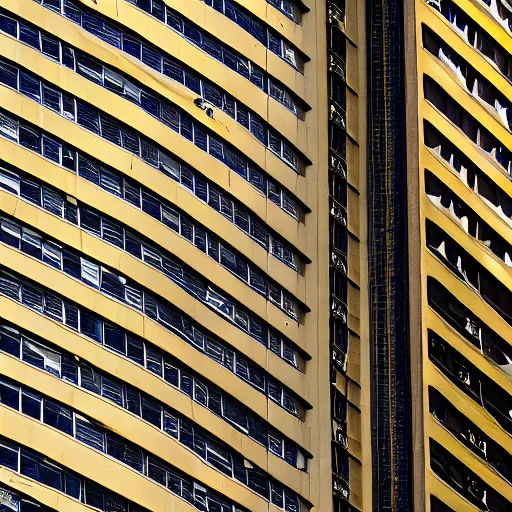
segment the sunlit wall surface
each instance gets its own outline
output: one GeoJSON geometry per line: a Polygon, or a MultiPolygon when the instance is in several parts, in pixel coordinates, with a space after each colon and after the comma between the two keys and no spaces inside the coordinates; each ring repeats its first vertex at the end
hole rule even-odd
{"type": "Polygon", "coordinates": [[[512,491],[512,415],[512,351],[511,347],[512,303],[512,185],[512,103],[512,7],[507,1],[453,0],[415,1],[418,78],[419,195],[421,242],[421,309],[422,351],[425,490],[426,507],[434,512],[469,510],[507,511],[511,509],[512,491]]]}
{"type": "Polygon", "coordinates": [[[0,0],[0,503],[15,510],[102,511],[254,511],[363,510],[362,376],[360,339],[367,334],[360,321],[364,274],[360,207],[364,202],[363,108],[358,96],[364,87],[364,6],[354,2],[281,0],[0,0]]]}

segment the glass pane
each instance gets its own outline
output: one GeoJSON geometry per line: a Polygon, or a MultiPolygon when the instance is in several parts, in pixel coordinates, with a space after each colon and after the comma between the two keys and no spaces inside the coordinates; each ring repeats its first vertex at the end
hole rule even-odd
{"type": "Polygon", "coordinates": [[[58,404],[45,399],[43,409],[43,422],[69,435],[73,435],[73,423],[71,410],[58,404]]]}
{"type": "Polygon", "coordinates": [[[105,444],[104,435],[100,428],[84,418],[78,415],[75,416],[76,439],[88,445],[97,450],[104,452],[105,450],[105,444]]]}
{"type": "Polygon", "coordinates": [[[11,469],[18,472],[18,449],[14,448],[2,443],[0,446],[0,465],[11,469]]]}
{"type": "Polygon", "coordinates": [[[19,91],[23,94],[40,103],[41,99],[41,86],[40,81],[31,75],[22,71],[19,75],[19,91]]]}
{"type": "Polygon", "coordinates": [[[0,380],[0,402],[5,405],[18,411],[20,408],[20,388],[4,381],[0,380]]]}
{"type": "Polygon", "coordinates": [[[22,125],[20,125],[19,130],[19,141],[20,145],[38,153],[41,153],[41,137],[39,132],[22,125]]]}
{"type": "Polygon", "coordinates": [[[23,339],[22,348],[22,359],[32,365],[40,368],[59,377],[61,374],[61,358],[60,354],[45,347],[36,342],[23,339]]]}
{"type": "Polygon", "coordinates": [[[0,134],[3,136],[12,140],[18,140],[18,123],[11,118],[0,113],[0,134]]]}
{"type": "Polygon", "coordinates": [[[22,410],[23,414],[26,414],[39,421],[41,421],[41,406],[42,402],[41,398],[27,391],[22,391],[22,410]]]}

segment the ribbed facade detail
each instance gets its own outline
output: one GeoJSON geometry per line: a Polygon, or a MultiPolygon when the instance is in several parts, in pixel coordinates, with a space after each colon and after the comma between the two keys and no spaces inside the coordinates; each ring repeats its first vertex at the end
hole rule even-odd
{"type": "MultiPolygon", "coordinates": [[[[336,411],[349,401],[358,415],[357,396],[338,400],[332,379],[329,325],[331,297],[347,278],[340,274],[330,286],[328,267],[335,254],[348,265],[347,243],[329,253],[329,176],[334,176],[328,148],[336,144],[328,135],[331,120],[339,125],[341,141],[347,127],[328,113],[327,79],[328,32],[333,25],[324,0],[313,4],[296,0],[18,0],[0,0],[0,509],[22,511],[178,511],[242,512],[330,510],[333,506],[331,394],[336,411]]],[[[358,470],[350,470],[351,502],[360,499],[358,470]]],[[[355,442],[345,455],[361,465],[355,442]]],[[[337,298],[347,313],[350,309],[345,292],[337,298]]]]}
{"type": "Polygon", "coordinates": [[[510,438],[512,431],[511,335],[512,317],[511,243],[512,103],[512,61],[511,4],[505,1],[415,1],[418,78],[418,128],[419,150],[418,188],[421,267],[421,300],[423,425],[426,511],[468,510],[505,511],[512,507],[512,445],[510,438]]]}

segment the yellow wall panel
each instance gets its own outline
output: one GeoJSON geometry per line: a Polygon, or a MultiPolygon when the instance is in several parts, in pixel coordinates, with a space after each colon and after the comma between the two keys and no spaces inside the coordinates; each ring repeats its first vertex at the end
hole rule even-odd
{"type": "Polygon", "coordinates": [[[485,31],[491,35],[493,39],[502,46],[510,53],[512,53],[512,40],[509,34],[490,17],[486,15],[482,6],[478,6],[478,0],[473,1],[469,0],[453,0],[455,4],[456,4],[462,9],[485,31]]]}
{"type": "MultiPolygon", "coordinates": [[[[166,185],[173,181],[138,158],[124,150],[69,121],[57,114],[47,109],[7,88],[0,87],[0,99],[9,109],[13,113],[53,133],[66,134],[66,141],[90,155],[142,182],[146,179],[152,179],[155,184],[151,188],[159,191],[155,183],[162,182],[166,185]]],[[[263,219],[270,217],[268,211],[272,212],[272,219],[276,219],[275,223],[268,219],[269,223],[278,233],[282,234],[283,228],[295,236],[284,236],[293,244],[302,246],[302,237],[298,235],[303,233],[296,220],[260,194],[246,181],[235,173],[230,174],[227,167],[196,148],[203,155],[197,155],[207,160],[212,165],[213,169],[205,163],[204,168],[210,169],[205,175],[237,197],[252,197],[255,201],[248,200],[244,203],[263,219]]]]}
{"type": "Polygon", "coordinates": [[[465,137],[461,130],[450,123],[447,118],[438,111],[429,103],[425,101],[421,103],[421,112],[424,118],[429,121],[450,141],[483,172],[489,176],[496,184],[510,195],[512,195],[512,184],[505,174],[505,169],[472,142],[465,137]]]}
{"type": "Polygon", "coordinates": [[[425,308],[425,319],[427,326],[436,332],[442,339],[446,341],[458,351],[461,355],[472,363],[487,376],[497,383],[512,396],[512,381],[509,376],[502,371],[496,364],[486,357],[482,357],[480,350],[463,337],[452,327],[434,311],[430,308],[425,308]]]}
{"type": "Polygon", "coordinates": [[[482,126],[490,132],[508,148],[512,148],[512,133],[500,121],[496,112],[482,100],[479,101],[475,98],[461,85],[459,81],[454,80],[454,75],[449,68],[431,55],[425,51],[423,58],[419,60],[419,67],[421,72],[433,79],[437,83],[467,112],[482,126]]]}
{"type": "Polygon", "coordinates": [[[429,384],[436,389],[442,394],[462,413],[496,442],[509,451],[511,445],[510,440],[510,436],[496,421],[488,412],[457,387],[432,364],[426,361],[428,366],[426,374],[425,390],[429,384]]]}
{"type": "MultiPolygon", "coordinates": [[[[35,53],[33,67],[39,75],[74,95],[91,103],[102,111],[131,126],[136,126],[137,130],[198,170],[213,168],[213,174],[208,177],[223,175],[228,182],[228,176],[236,174],[218,160],[204,152],[189,141],[136,105],[80,76],[72,71],[57,64],[51,64],[45,57],[19,44],[20,48],[15,48],[22,54],[17,58],[16,53],[11,56],[15,61],[24,63],[24,53],[30,52],[35,53]],[[197,158],[190,157],[197,152],[197,158]]],[[[237,147],[251,158],[262,168],[305,202],[303,182],[305,178],[299,175],[281,160],[268,150],[245,129],[226,114],[220,112],[221,120],[209,119],[204,112],[193,105],[195,96],[191,96],[183,103],[182,108],[195,113],[200,121],[237,147]]],[[[28,117],[30,112],[35,113],[36,103],[22,96],[20,108],[25,109],[28,117]],[[30,101],[30,105],[24,105],[24,100],[30,101]]],[[[249,193],[261,195],[252,187],[249,193]]],[[[0,42],[9,39],[0,37],[0,42]]]]}
{"type": "Polygon", "coordinates": [[[488,304],[467,284],[459,278],[454,275],[440,260],[428,251],[425,253],[426,275],[432,276],[442,283],[452,294],[478,317],[485,320],[487,325],[504,339],[510,339],[510,327],[500,315],[488,304]]]}
{"type": "Polygon", "coordinates": [[[271,5],[265,0],[236,0],[236,3],[248,10],[267,23],[271,27],[282,35],[305,53],[306,53],[306,48],[304,40],[303,25],[296,23],[271,5]]]}
{"type": "MultiPolygon", "coordinates": [[[[6,8],[28,19],[42,28],[86,52],[91,53],[107,64],[123,71],[152,89],[167,97],[180,106],[184,106],[191,115],[225,137],[234,132],[240,134],[242,144],[245,139],[255,142],[255,138],[228,116],[216,108],[216,113],[223,125],[211,121],[191,101],[198,96],[191,90],[153,70],[136,59],[81,30],[77,30],[77,26],[57,14],[45,9],[39,12],[39,7],[28,0],[21,0],[19,5],[14,6],[5,0],[1,0],[0,5],[6,4],[6,8]],[[225,129],[230,128],[230,132],[225,129]]],[[[198,49],[192,48],[205,58],[220,66],[220,73],[231,73],[235,75],[222,85],[215,74],[207,78],[220,85],[252,109],[264,119],[268,119],[268,108],[287,113],[296,118],[288,109],[243,78],[212,59],[198,49]],[[242,81],[239,85],[240,95],[234,94],[230,87],[237,80],[242,81]]],[[[128,7],[136,11],[145,21],[161,25],[160,29],[181,40],[182,44],[187,43],[179,35],[128,3],[128,7]]],[[[294,143],[296,142],[296,125],[287,124],[278,128],[285,128],[283,135],[294,143]]],[[[166,50],[172,55],[176,55],[176,46],[169,46],[166,50]]],[[[45,59],[46,65],[51,65],[52,61],[45,59]]],[[[304,146],[298,148],[305,152],[308,149],[304,146]]],[[[25,48],[34,55],[38,53],[25,48]]],[[[193,69],[198,65],[192,64],[193,69]]],[[[237,146],[239,141],[235,139],[237,146]]]]}
{"type": "Polygon", "coordinates": [[[512,500],[512,487],[499,475],[485,462],[461,443],[449,432],[445,429],[430,415],[427,424],[426,434],[434,439],[469,468],[483,479],[485,483],[492,487],[496,491],[509,500],[512,500]]]}
{"type": "Polygon", "coordinates": [[[498,215],[495,210],[486,203],[484,199],[466,185],[455,170],[451,168],[447,162],[433,152],[424,147],[421,153],[424,169],[429,170],[440,179],[444,183],[479,216],[497,232],[503,238],[510,241],[511,237],[510,232],[510,228],[512,228],[512,219],[507,217],[498,215]]]}
{"type": "Polygon", "coordinates": [[[44,485],[39,483],[34,480],[19,474],[4,467],[0,467],[0,482],[22,493],[26,493],[30,488],[30,496],[43,504],[59,512],[84,512],[92,510],[88,506],[64,494],[44,485]]]}
{"type": "MultiPolygon", "coordinates": [[[[263,46],[240,27],[199,0],[163,0],[263,68],[311,105],[303,121],[251,83],[127,1],[78,0],[83,4],[136,33],[204,75],[253,110],[313,161],[302,177],[262,145],[247,130],[217,108],[212,120],[193,104],[196,94],[97,38],[64,17],[29,0],[0,0],[0,6],[18,15],[161,94],[252,159],[303,203],[307,216],[299,222],[262,195],[245,180],[134,105],[0,33],[0,53],[144,134],[204,174],[216,185],[233,195],[289,244],[307,263],[302,273],[293,271],[180,185],[137,158],[9,89],[0,86],[0,106],[49,132],[161,195],[228,243],[312,310],[295,322],[224,269],[155,220],[89,182],[8,141],[0,139],[0,158],[78,200],[123,222],[171,252],[289,338],[312,356],[303,374],[186,293],[154,269],[94,237],[7,192],[0,192],[0,209],[117,270],[170,301],[270,373],[313,406],[298,419],[226,369],[144,315],[27,256],[0,244],[0,262],[136,334],[178,359],[253,410],[271,426],[311,452],[307,473],[298,470],[147,370],[83,336],[0,295],[0,317],[38,335],[164,402],[212,433],[315,505],[315,509],[327,512],[332,508],[330,390],[329,372],[328,179],[326,5],[324,0],[300,5],[312,9],[296,24],[264,0],[234,0],[312,57],[301,73],[263,46]]],[[[279,508],[211,468],[182,446],[116,406],[2,353],[0,362],[11,376],[61,399],[161,456],[253,511],[278,512],[279,508]]],[[[0,433],[27,444],[88,477],[108,482],[112,489],[155,512],[190,510],[190,506],[140,475],[38,423],[0,407],[0,433]]],[[[349,182],[361,189],[361,198],[350,195],[349,228],[364,241],[366,217],[362,214],[365,155],[349,140],[349,182]]],[[[363,3],[351,2],[349,8],[359,22],[346,24],[347,32],[362,39],[349,48],[349,84],[364,97],[365,38],[361,37],[363,3]]],[[[364,244],[352,237],[349,244],[349,277],[358,285],[365,282],[364,244]]],[[[367,291],[352,287],[349,299],[350,326],[360,332],[366,347],[363,307],[367,291]]],[[[367,381],[368,367],[361,363],[360,339],[350,333],[348,377],[367,381]]],[[[362,440],[367,438],[358,413],[350,414],[351,452],[367,462],[369,453],[362,440]]],[[[363,481],[370,482],[368,468],[364,474],[358,459],[350,460],[352,503],[363,507],[363,481]]],[[[351,136],[365,147],[363,117],[351,120],[351,136]]],[[[363,407],[369,407],[353,381],[348,382],[349,397],[363,407]]],[[[76,510],[59,504],[56,510],[76,510]]],[[[363,102],[357,101],[357,109],[364,109],[363,102]]]]}
{"type": "MultiPolygon", "coordinates": [[[[493,84],[507,96],[507,94],[509,98],[512,90],[512,84],[482,55],[465,42],[452,28],[447,19],[434,9],[430,8],[425,1],[417,0],[416,5],[418,14],[417,21],[418,28],[420,28],[422,22],[434,29],[444,41],[481,73],[493,84]]],[[[421,34],[420,29],[417,34],[421,34]]],[[[494,35],[495,31],[491,33],[494,35]]]]}
{"type": "MultiPolygon", "coordinates": [[[[437,497],[455,511],[466,512],[476,512],[478,509],[467,500],[457,493],[429,469],[427,473],[427,486],[428,494],[431,494],[437,497]]],[[[430,510],[430,506],[429,508],[426,510],[430,510]]]]}
{"type": "MultiPolygon", "coordinates": [[[[232,373],[195,349],[163,327],[136,311],[87,287],[79,282],[41,263],[4,246],[0,244],[0,253],[3,262],[7,263],[9,268],[19,273],[23,273],[27,278],[35,280],[42,285],[81,304],[105,318],[136,334],[144,337],[192,367],[199,370],[209,370],[207,374],[216,382],[215,375],[222,376],[221,381],[231,381],[233,386],[232,395],[242,391],[251,397],[251,405],[261,416],[265,416],[266,398],[249,385],[244,383],[232,373]]],[[[257,350],[262,346],[255,343],[244,353],[257,362],[257,350]]],[[[242,403],[245,400],[238,397],[242,403]]]]}
{"type": "Polygon", "coordinates": [[[446,233],[481,265],[510,290],[512,290],[512,269],[506,265],[504,261],[500,259],[488,248],[481,242],[466,233],[449,215],[437,208],[434,204],[427,202],[425,210],[426,217],[432,221],[446,233]]]}
{"type": "MultiPolygon", "coordinates": [[[[37,391],[75,409],[89,418],[94,418],[108,429],[153,454],[194,478],[204,482],[217,491],[253,510],[265,510],[265,501],[246,487],[221,473],[206,463],[191,450],[157,428],[109,401],[97,395],[55,379],[48,373],[39,371],[11,358],[4,358],[3,373],[23,385],[30,386],[37,391]]],[[[108,484],[103,480],[102,484],[108,484]]]]}
{"type": "MultiPolygon", "coordinates": [[[[155,241],[172,252],[183,246],[184,241],[171,230],[166,228],[149,216],[143,213],[121,200],[115,198],[100,188],[41,157],[7,140],[0,139],[0,148],[3,160],[16,165],[26,172],[63,191],[81,201],[107,214],[119,218],[143,233],[150,228],[155,241]]],[[[140,175],[141,181],[146,181],[163,196],[182,209],[187,208],[187,213],[232,245],[294,295],[304,302],[304,277],[271,255],[263,248],[221,215],[213,210],[201,201],[197,201],[189,191],[159,173],[155,173],[155,185],[144,175],[140,175]]],[[[215,280],[216,274],[210,277],[215,280]]],[[[190,247],[194,255],[194,248],[190,247]]],[[[187,258],[191,259],[187,252],[187,258]]],[[[190,263],[194,263],[194,257],[190,263]]]]}
{"type": "Polygon", "coordinates": [[[127,466],[97,451],[50,427],[44,425],[3,406],[0,406],[0,433],[10,439],[23,445],[28,446],[68,468],[77,472],[85,477],[97,482],[135,502],[155,512],[170,510],[188,512],[195,509],[186,502],[127,466]]]}
{"type": "MultiPolygon", "coordinates": [[[[267,462],[276,456],[268,453],[264,447],[239,431],[204,407],[196,403],[186,395],[142,367],[71,330],[1,296],[0,302],[2,306],[2,317],[74,354],[104,371],[113,375],[163,402],[224,440],[228,444],[266,470],[267,462]]],[[[13,359],[8,354],[0,354],[0,360],[7,361],[13,359]]],[[[2,364],[15,364],[6,362],[2,364]]]]}

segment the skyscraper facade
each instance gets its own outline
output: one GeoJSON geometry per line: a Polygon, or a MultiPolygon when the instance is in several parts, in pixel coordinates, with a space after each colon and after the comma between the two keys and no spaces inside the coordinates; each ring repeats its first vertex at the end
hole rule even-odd
{"type": "Polygon", "coordinates": [[[511,273],[512,73],[511,7],[507,0],[386,0],[380,3],[343,0],[0,0],[0,510],[97,511],[320,512],[510,510],[512,495],[511,273]]]}
{"type": "Polygon", "coordinates": [[[366,126],[358,121],[358,93],[365,76],[358,62],[358,25],[364,5],[350,4],[353,22],[345,24],[344,5],[282,0],[221,1],[104,0],[0,1],[1,214],[0,275],[1,355],[1,477],[5,501],[25,510],[39,507],[67,511],[90,506],[104,511],[177,510],[242,511],[332,509],[334,499],[362,508],[361,398],[360,385],[360,252],[359,211],[364,182],[359,177],[360,139],[366,126]]]}
{"type": "Polygon", "coordinates": [[[414,22],[417,74],[417,87],[409,101],[417,104],[417,151],[409,163],[410,203],[416,211],[411,227],[421,234],[409,246],[410,253],[416,253],[411,274],[411,298],[416,304],[411,313],[411,347],[413,359],[411,370],[423,406],[417,410],[415,448],[424,455],[424,461],[418,461],[416,478],[432,511],[465,510],[506,511],[512,507],[512,414],[512,329],[511,232],[512,116],[512,6],[506,1],[429,1],[416,1],[414,22]],[[412,279],[419,288],[413,298],[412,279]]]}

